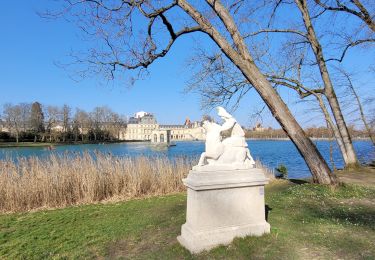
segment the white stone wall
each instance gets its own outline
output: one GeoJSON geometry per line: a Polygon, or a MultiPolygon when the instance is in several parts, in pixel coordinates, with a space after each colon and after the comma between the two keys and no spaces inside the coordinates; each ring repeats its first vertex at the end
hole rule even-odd
{"type": "Polygon", "coordinates": [[[126,129],[120,133],[120,139],[122,140],[137,141],[135,140],[142,141],[151,141],[153,138],[152,132],[156,130],[170,130],[171,141],[190,140],[205,140],[205,133],[203,127],[197,126],[193,128],[187,128],[183,125],[179,126],[165,126],[164,125],[162,129],[159,124],[128,124],[126,129]]]}
{"type": "Polygon", "coordinates": [[[162,130],[158,129],[160,130],[154,130],[151,135],[151,142],[154,143],[169,143],[171,140],[170,135],[171,137],[171,131],[169,130],[162,130]]]}
{"type": "Polygon", "coordinates": [[[143,140],[141,141],[151,140],[151,136],[153,130],[158,129],[158,124],[128,124],[124,134],[120,134],[120,138],[123,140],[143,140]]]}

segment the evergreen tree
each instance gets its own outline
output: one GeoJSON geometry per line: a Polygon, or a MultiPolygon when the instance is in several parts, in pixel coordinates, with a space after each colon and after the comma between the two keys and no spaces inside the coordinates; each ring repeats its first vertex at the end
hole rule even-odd
{"type": "Polygon", "coordinates": [[[32,105],[31,110],[31,114],[30,123],[31,129],[34,133],[34,142],[36,142],[37,138],[37,136],[45,131],[44,122],[44,115],[42,109],[42,105],[38,102],[34,102],[32,105]]]}

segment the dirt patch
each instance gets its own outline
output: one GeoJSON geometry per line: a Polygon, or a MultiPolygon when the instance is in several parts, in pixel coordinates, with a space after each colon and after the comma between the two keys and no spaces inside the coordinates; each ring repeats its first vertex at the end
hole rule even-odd
{"type": "Polygon", "coordinates": [[[344,199],[339,201],[340,204],[353,205],[367,207],[371,207],[375,208],[375,200],[369,199],[361,199],[355,198],[357,199],[344,199]]]}
{"type": "Polygon", "coordinates": [[[342,183],[355,184],[365,186],[370,186],[375,187],[375,168],[371,167],[363,167],[353,170],[348,170],[336,171],[336,173],[342,183]]]}
{"type": "Polygon", "coordinates": [[[297,249],[297,252],[300,259],[312,259],[316,260],[325,259],[340,259],[340,257],[335,257],[327,248],[321,247],[316,247],[316,246],[313,248],[308,246],[304,246],[297,249]]]}

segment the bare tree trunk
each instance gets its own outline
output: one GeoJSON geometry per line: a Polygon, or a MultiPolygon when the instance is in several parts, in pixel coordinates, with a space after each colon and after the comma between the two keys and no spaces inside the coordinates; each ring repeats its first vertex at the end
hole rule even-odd
{"type": "Polygon", "coordinates": [[[312,174],[314,182],[325,184],[333,184],[337,183],[336,175],[332,174],[326,162],[314,145],[297,122],[277,92],[272,87],[270,83],[259,70],[250,54],[242,36],[241,36],[233,19],[226,8],[217,0],[206,0],[222,21],[230,34],[234,42],[235,50],[227,41],[198,11],[184,0],[179,0],[178,4],[183,9],[201,26],[203,31],[209,35],[219,47],[226,56],[237,66],[248,81],[252,84],[269,108],[273,115],[280,124],[295,145],[302,156],[305,160],[312,174]]]}
{"type": "Polygon", "coordinates": [[[333,148],[332,137],[329,138],[330,150],[329,148],[330,152],[330,161],[332,166],[332,170],[335,171],[336,169],[333,156],[333,148]]]}
{"type": "Polygon", "coordinates": [[[359,0],[353,0],[350,2],[353,2],[357,7],[360,10],[361,14],[360,18],[366,23],[371,30],[375,32],[375,24],[372,17],[371,16],[368,11],[364,6],[359,0]]]}
{"type": "Polygon", "coordinates": [[[318,99],[319,105],[324,115],[326,121],[328,125],[332,131],[337,142],[343,157],[345,164],[345,166],[348,162],[348,160],[346,150],[342,139],[337,127],[336,126],[332,120],[330,116],[326,106],[325,105],[321,95],[318,94],[314,96],[318,99]]]}
{"type": "Polygon", "coordinates": [[[253,64],[246,70],[244,70],[244,75],[252,82],[258,83],[256,87],[255,83],[254,86],[265,102],[273,115],[296,146],[298,150],[306,162],[312,173],[314,181],[315,182],[327,184],[332,184],[337,182],[336,177],[331,172],[328,166],[315,146],[302,129],[276,91],[272,87],[270,84],[253,64]]]}
{"type": "Polygon", "coordinates": [[[367,122],[366,117],[363,110],[362,104],[356,91],[351,80],[349,75],[343,71],[342,72],[347,79],[349,84],[348,85],[354,96],[358,105],[361,118],[362,122],[363,122],[366,130],[373,144],[374,146],[375,144],[375,137],[372,132],[372,130],[368,123],[367,122]]]}
{"type": "Polygon", "coordinates": [[[324,93],[327,99],[336,122],[338,130],[345,148],[347,158],[346,167],[350,167],[358,163],[356,155],[353,146],[352,141],[343,116],[341,110],[340,106],[331,81],[327,68],[323,54],[322,48],[316,36],[310,17],[307,5],[306,0],[294,0],[301,12],[307,32],[307,35],[315,56],[325,88],[324,93]]]}

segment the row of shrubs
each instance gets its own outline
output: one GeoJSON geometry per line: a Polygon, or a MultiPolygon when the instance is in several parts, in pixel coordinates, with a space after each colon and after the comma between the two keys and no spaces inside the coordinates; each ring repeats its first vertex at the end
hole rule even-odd
{"type": "MultiPolygon", "coordinates": [[[[19,133],[18,140],[20,142],[79,142],[77,141],[84,142],[92,142],[113,141],[118,139],[114,136],[108,131],[102,130],[98,130],[96,131],[90,131],[82,136],[81,134],[73,132],[74,131],[69,131],[65,133],[60,132],[46,133],[48,132],[42,133],[36,133],[32,131],[22,131],[19,133]]],[[[15,135],[8,132],[0,132],[0,142],[17,142],[15,135]]]]}

